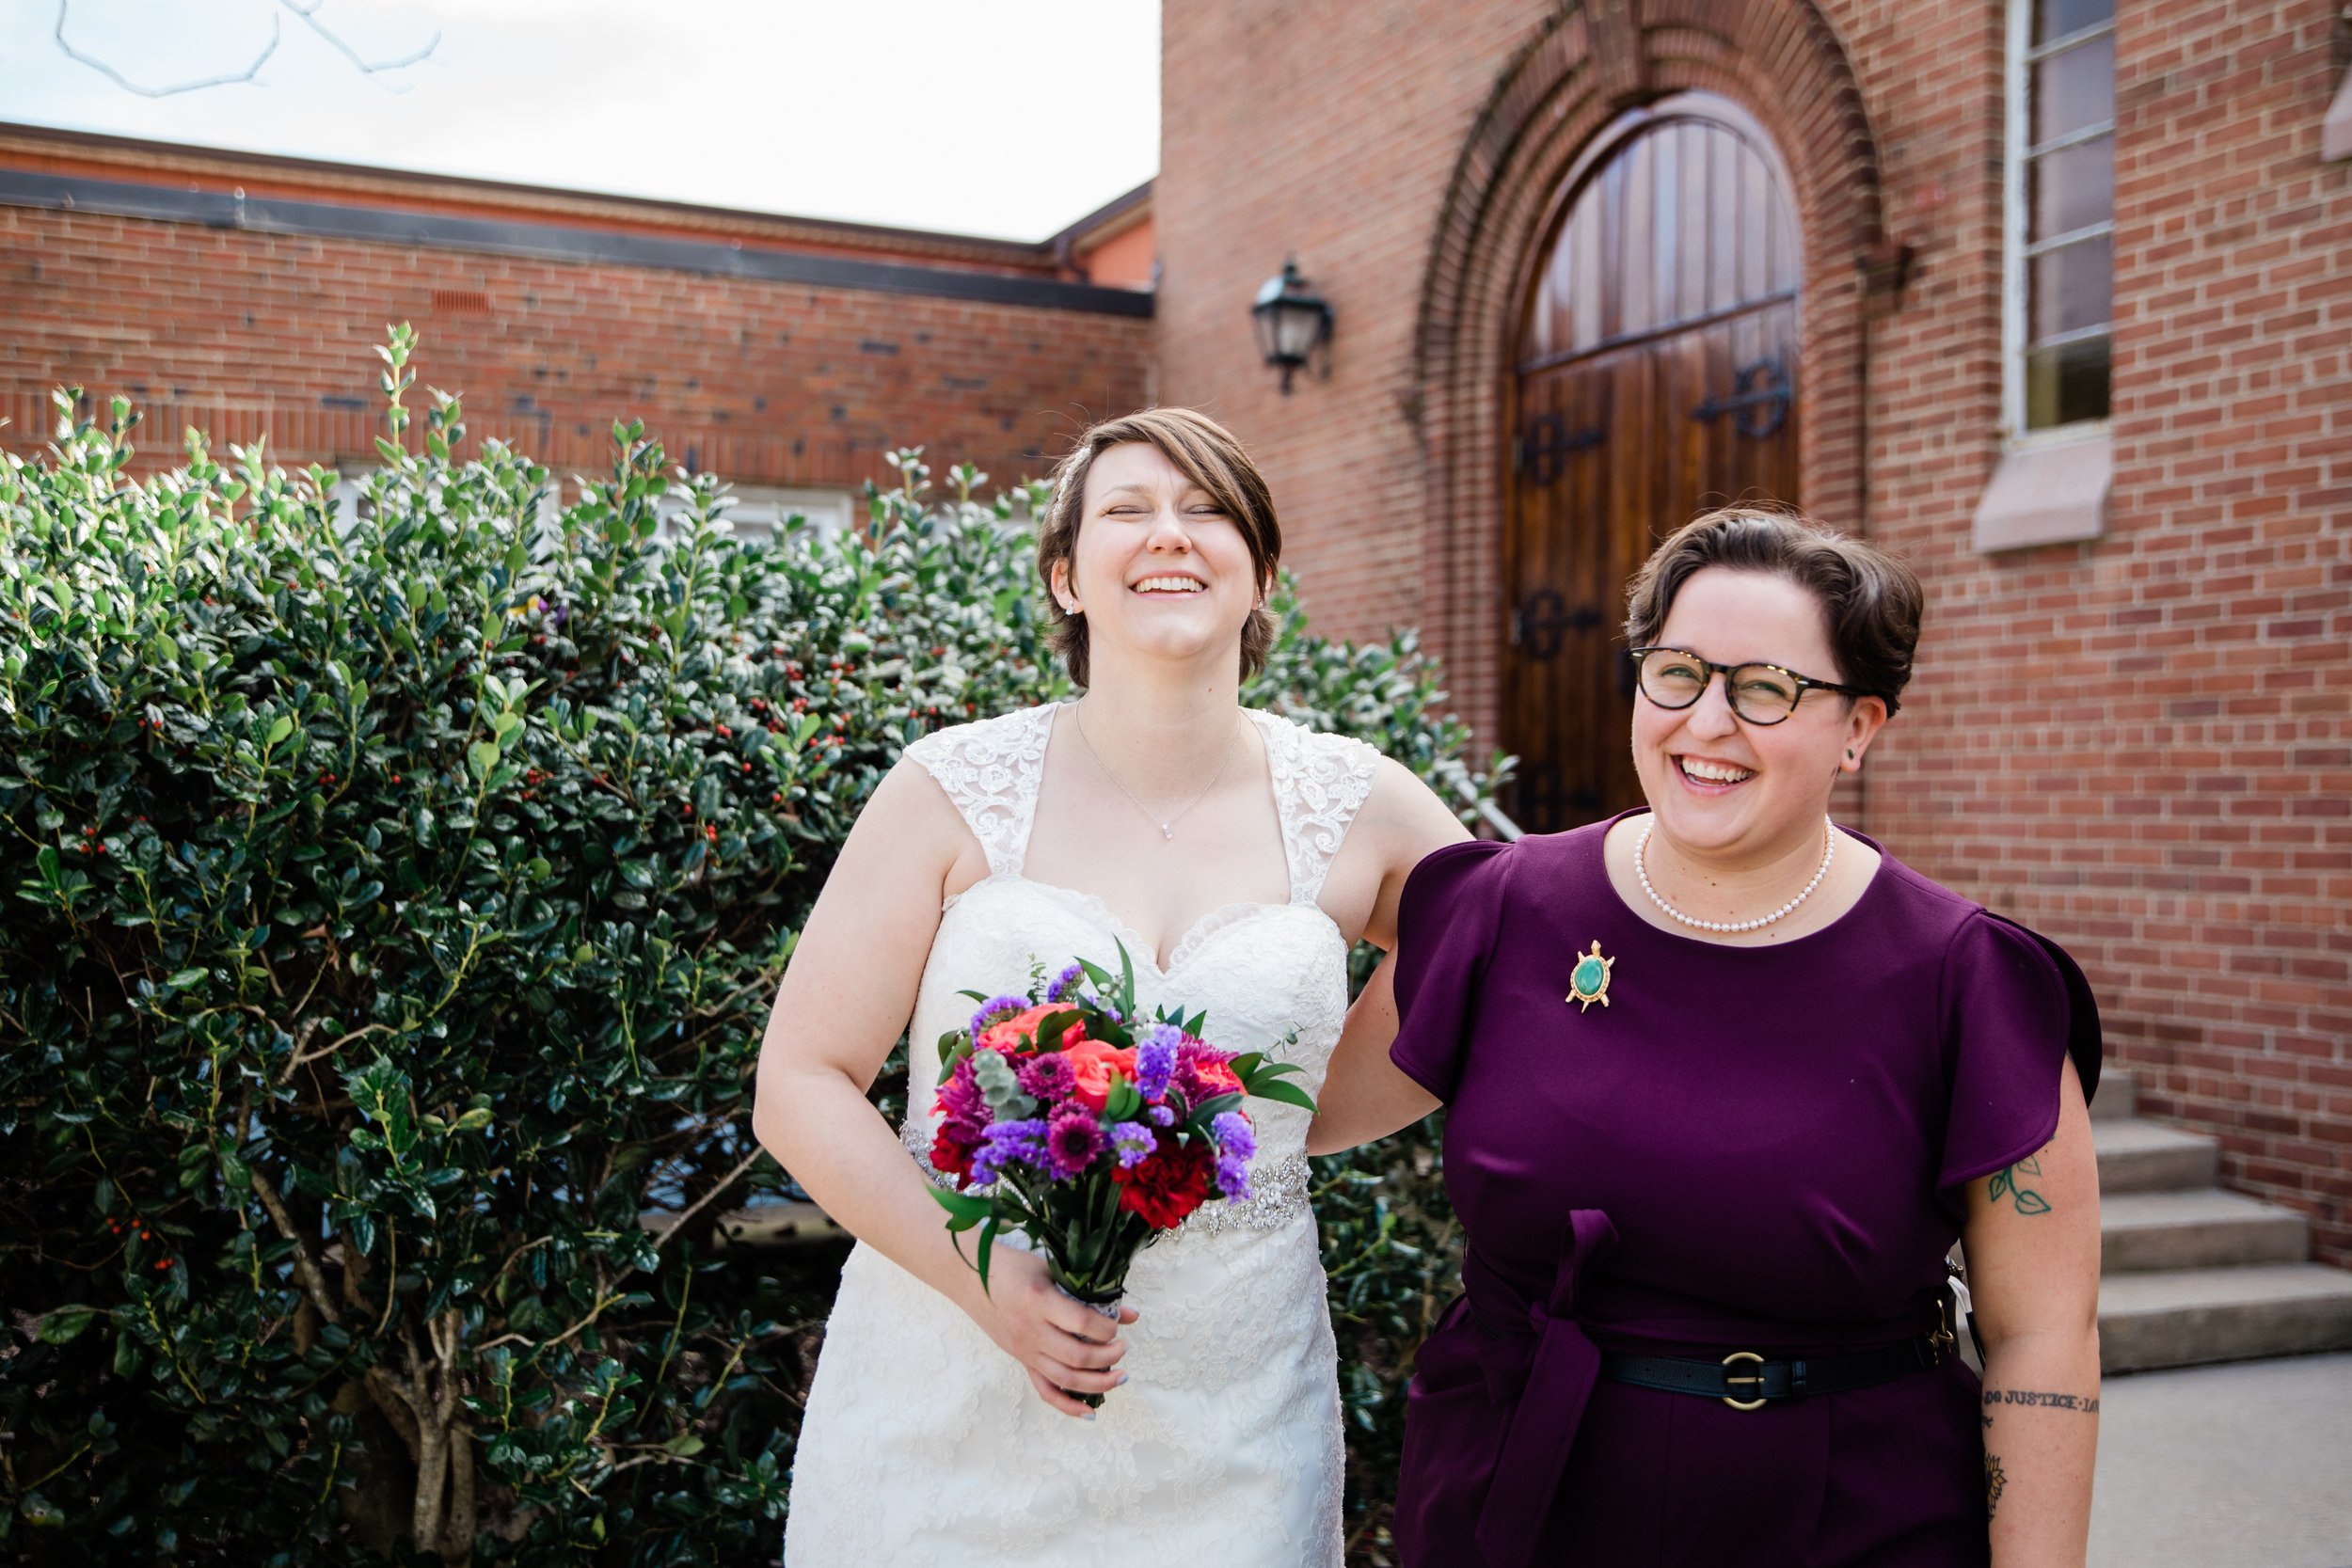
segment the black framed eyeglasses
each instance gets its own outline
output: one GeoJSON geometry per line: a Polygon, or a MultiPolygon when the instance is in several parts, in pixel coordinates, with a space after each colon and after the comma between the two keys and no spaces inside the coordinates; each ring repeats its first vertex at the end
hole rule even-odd
{"type": "Polygon", "coordinates": [[[1852,698],[1870,695],[1852,687],[1808,677],[1771,663],[1723,664],[1708,661],[1685,650],[1653,646],[1628,650],[1636,666],[1641,692],[1657,706],[1671,710],[1688,708],[1700,699],[1715,673],[1724,674],[1731,710],[1743,721],[1758,725],[1777,724],[1791,717],[1806,689],[1824,689],[1852,698]]]}

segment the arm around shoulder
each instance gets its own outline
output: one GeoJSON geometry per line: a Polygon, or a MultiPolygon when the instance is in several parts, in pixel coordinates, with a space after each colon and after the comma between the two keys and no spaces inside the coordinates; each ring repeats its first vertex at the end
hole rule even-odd
{"type": "Polygon", "coordinates": [[[1429,1114],[1439,1102],[1438,1097],[1401,1070],[1390,1055],[1399,1026],[1393,990],[1399,914],[1406,884],[1418,865],[1432,853],[1470,839],[1451,809],[1419,778],[1391,759],[1383,758],[1357,829],[1371,833],[1367,845],[1377,874],[1363,928],[1363,939],[1390,951],[1351,1007],[1318,1100],[1319,1112],[1308,1136],[1310,1153],[1332,1152],[1386,1136],[1429,1114]]]}

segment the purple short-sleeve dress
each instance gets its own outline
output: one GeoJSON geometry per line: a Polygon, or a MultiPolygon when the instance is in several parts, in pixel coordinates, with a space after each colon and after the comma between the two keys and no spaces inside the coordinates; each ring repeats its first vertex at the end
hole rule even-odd
{"type": "Polygon", "coordinates": [[[1407,1568],[1961,1568],[1988,1560],[1977,1379],[1957,1357],[1890,1383],[1753,1409],[1598,1378],[1601,1354],[1830,1356],[1905,1341],[1936,1328],[1945,1259],[1964,1217],[1963,1184],[2033,1153],[2056,1130],[2062,1060],[2073,1051],[2087,1095],[2096,1083],[2099,1029],[2087,986],[2062,951],[1886,858],[1856,907],[1823,930],[1768,947],[1731,947],[1662,931],[1626,907],[1603,869],[1605,822],[1565,834],[1452,846],[1424,859],[1406,886],[1399,920],[1396,1065],[1447,1102],[1445,1180],[1468,1240],[1464,1291],[1417,1354],[1394,1527],[1407,1568]],[[1605,1005],[1567,1001],[1576,961],[1597,942],[1608,970],[1605,1005]]]}

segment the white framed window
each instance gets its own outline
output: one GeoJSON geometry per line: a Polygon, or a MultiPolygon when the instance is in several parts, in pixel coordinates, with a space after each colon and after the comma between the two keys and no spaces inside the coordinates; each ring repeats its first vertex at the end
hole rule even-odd
{"type": "Polygon", "coordinates": [[[2009,33],[2004,323],[2004,429],[2013,445],[2034,442],[2062,431],[2068,439],[2102,433],[2109,413],[2113,283],[2116,0],[2010,0],[2009,33]]]}

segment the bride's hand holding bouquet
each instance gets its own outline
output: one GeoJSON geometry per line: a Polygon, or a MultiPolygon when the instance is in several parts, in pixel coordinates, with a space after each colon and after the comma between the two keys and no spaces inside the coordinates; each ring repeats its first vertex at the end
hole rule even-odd
{"type": "Polygon", "coordinates": [[[1109,1370],[1125,1348],[1052,1321],[1042,1344],[1006,1343],[1037,1317],[1035,1292],[1049,1288],[1094,1315],[1099,1329],[1136,1319],[1120,1302],[1134,1257],[1214,1196],[1246,1201],[1257,1135],[1242,1101],[1251,1096],[1314,1109],[1311,1096],[1283,1079],[1297,1069],[1257,1053],[1224,1052],[1200,1038],[1204,1015],[1136,1016],[1132,964],[1122,946],[1120,976],[1081,960],[1045,985],[1041,972],[1027,996],[972,997],[980,1004],[968,1027],[943,1036],[932,1164],[956,1189],[933,1189],[954,1232],[978,1231],[974,1265],[989,1300],[1009,1287],[1032,1309],[1008,1312],[991,1335],[1024,1365],[1047,1403],[1085,1416],[1124,1377],[1109,1370]],[[993,1243],[1008,1228],[1023,1233],[1036,1251],[998,1253],[993,1243]]]}

